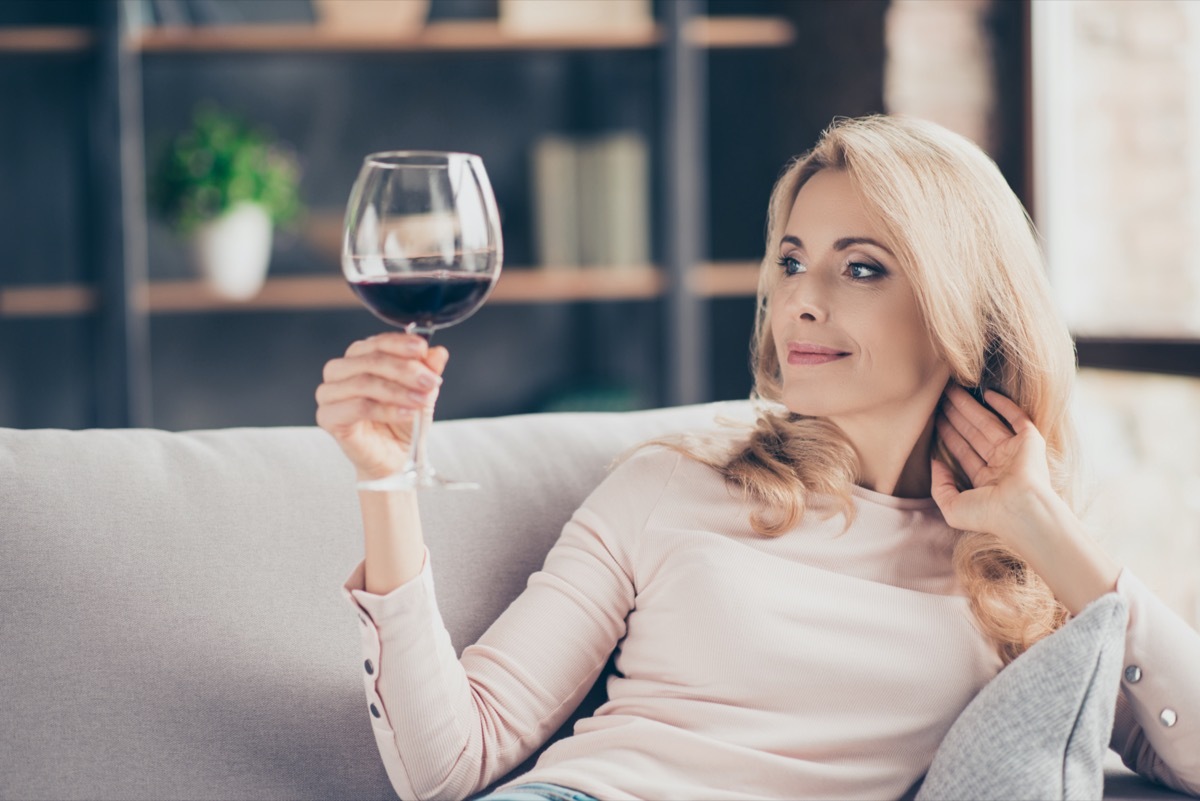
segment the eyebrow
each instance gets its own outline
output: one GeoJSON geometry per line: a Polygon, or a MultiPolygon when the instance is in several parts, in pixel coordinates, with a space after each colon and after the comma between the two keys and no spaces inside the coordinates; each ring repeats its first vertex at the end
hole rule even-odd
{"type": "MultiPolygon", "coordinates": [[[[890,256],[895,257],[890,249],[878,241],[868,237],[844,237],[835,241],[834,245],[834,249],[840,251],[855,245],[865,244],[874,246],[882,250],[890,256]]],[[[797,237],[790,235],[786,235],[782,238],[781,243],[792,244],[803,249],[804,246],[801,240],[797,237]]]]}

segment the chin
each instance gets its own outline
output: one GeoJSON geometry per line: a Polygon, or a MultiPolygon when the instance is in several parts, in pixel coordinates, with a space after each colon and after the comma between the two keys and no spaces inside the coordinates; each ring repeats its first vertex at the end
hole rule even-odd
{"type": "Polygon", "coordinates": [[[831,403],[828,397],[816,397],[819,393],[810,391],[800,392],[790,392],[784,391],[781,402],[790,413],[813,417],[827,417],[837,412],[839,405],[831,403]]]}

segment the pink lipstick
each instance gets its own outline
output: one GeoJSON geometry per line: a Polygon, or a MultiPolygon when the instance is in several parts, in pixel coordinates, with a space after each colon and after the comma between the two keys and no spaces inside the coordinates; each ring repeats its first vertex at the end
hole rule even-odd
{"type": "Polygon", "coordinates": [[[788,342],[788,364],[795,365],[808,366],[826,364],[847,357],[849,353],[816,343],[806,342],[788,342]]]}

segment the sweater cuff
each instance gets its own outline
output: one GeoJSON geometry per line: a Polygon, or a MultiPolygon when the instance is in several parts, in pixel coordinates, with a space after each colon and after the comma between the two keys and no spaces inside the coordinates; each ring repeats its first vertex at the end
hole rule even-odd
{"type": "Polygon", "coordinates": [[[1143,584],[1126,566],[1118,576],[1117,590],[1129,603],[1129,616],[1121,683],[1135,717],[1157,754],[1174,773],[1194,786],[1200,782],[1200,686],[1194,678],[1200,665],[1200,635],[1143,584]]]}
{"type": "Polygon", "coordinates": [[[383,596],[365,590],[365,560],[359,562],[343,585],[342,592],[347,601],[366,617],[365,624],[368,620],[378,625],[382,621],[412,608],[416,600],[428,593],[428,597],[432,597],[433,590],[431,570],[428,547],[424,549],[421,571],[415,576],[383,596]]]}

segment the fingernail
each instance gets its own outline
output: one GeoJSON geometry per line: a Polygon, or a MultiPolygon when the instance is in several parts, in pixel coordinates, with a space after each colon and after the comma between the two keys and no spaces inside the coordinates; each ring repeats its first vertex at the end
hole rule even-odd
{"type": "Polygon", "coordinates": [[[423,404],[428,401],[428,396],[426,392],[413,391],[409,391],[409,397],[418,403],[423,404]]]}
{"type": "Polygon", "coordinates": [[[418,378],[418,385],[427,390],[439,386],[442,380],[439,376],[431,373],[423,373],[418,378]]]}

